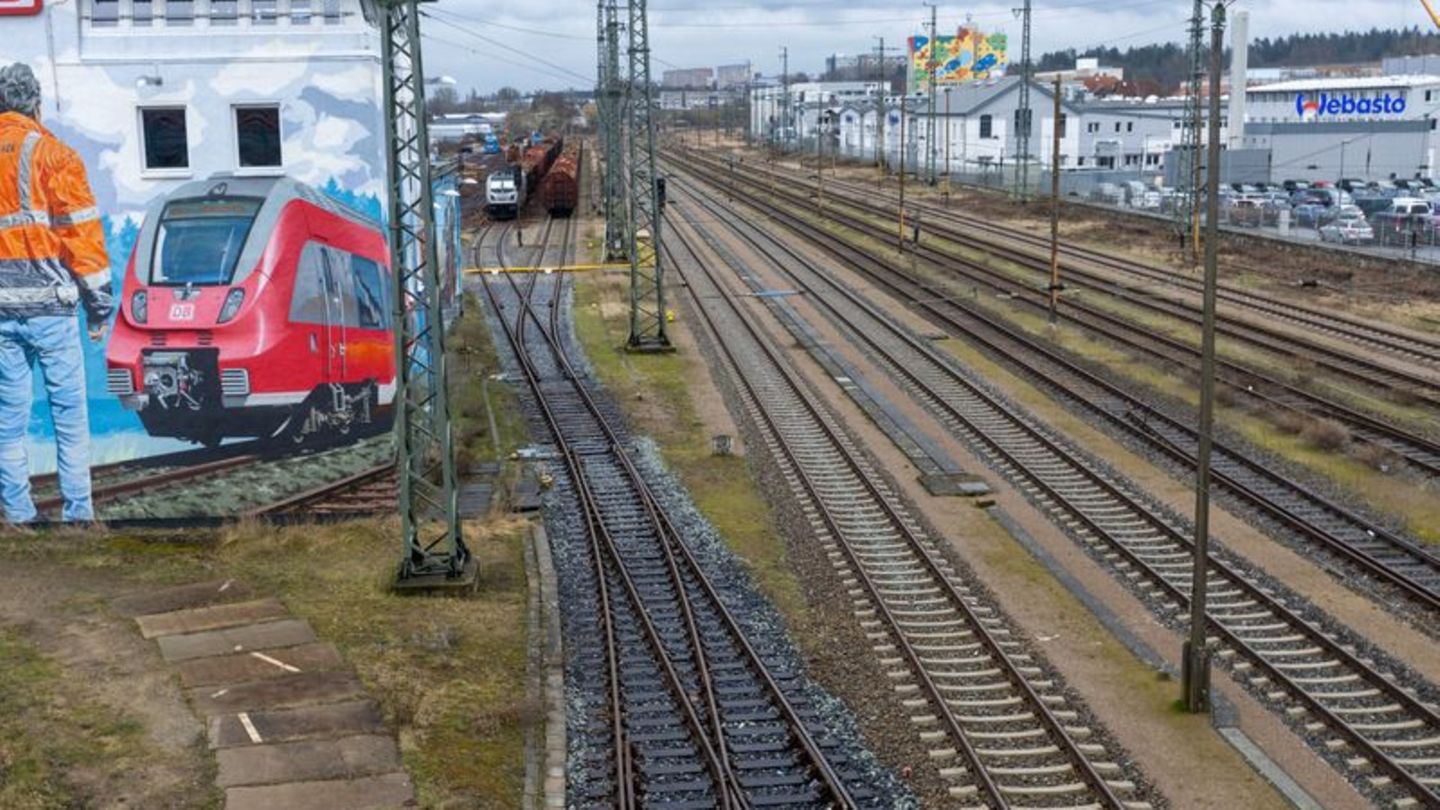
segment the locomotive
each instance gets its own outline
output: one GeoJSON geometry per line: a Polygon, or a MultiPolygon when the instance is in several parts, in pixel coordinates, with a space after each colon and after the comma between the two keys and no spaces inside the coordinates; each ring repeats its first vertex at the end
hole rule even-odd
{"type": "Polygon", "coordinates": [[[519,144],[513,144],[506,155],[509,165],[494,172],[486,179],[486,212],[493,219],[506,219],[517,217],[522,213],[531,190],[537,189],[563,147],[563,139],[549,139],[524,148],[519,144]]]}
{"type": "Polygon", "coordinates": [[[127,266],[115,328],[106,350],[107,390],[138,415],[148,434],[214,446],[233,437],[274,437],[304,443],[389,427],[396,385],[388,247],[381,226],[310,187],[289,178],[247,178],[219,175],[185,184],[151,206],[127,266]]]}

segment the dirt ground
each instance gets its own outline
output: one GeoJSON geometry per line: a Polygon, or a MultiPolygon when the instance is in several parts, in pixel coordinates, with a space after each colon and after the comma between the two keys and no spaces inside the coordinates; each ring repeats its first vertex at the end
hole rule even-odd
{"type": "Polygon", "coordinates": [[[103,532],[0,533],[0,808],[23,810],[57,808],[217,808],[223,800],[213,788],[213,763],[201,725],[181,696],[176,677],[131,622],[112,613],[106,603],[115,595],[175,584],[230,577],[244,582],[258,595],[279,597],[295,616],[308,620],[322,639],[335,643],[356,670],[390,727],[399,731],[402,754],[422,807],[518,807],[524,775],[522,739],[526,728],[540,722],[541,707],[529,705],[521,688],[526,673],[524,523],[506,517],[467,523],[465,531],[482,570],[479,593],[469,598],[428,599],[396,596],[390,589],[400,551],[398,524],[392,520],[287,528],[245,524],[215,532],[137,533],[103,532]]]}

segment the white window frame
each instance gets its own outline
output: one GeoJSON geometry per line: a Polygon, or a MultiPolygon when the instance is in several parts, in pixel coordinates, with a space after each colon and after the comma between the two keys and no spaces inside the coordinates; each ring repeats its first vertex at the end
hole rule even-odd
{"type": "Polygon", "coordinates": [[[232,160],[237,176],[264,177],[283,176],[285,172],[283,105],[277,101],[254,101],[232,104],[230,110],[230,131],[232,139],[232,160]],[[272,109],[276,111],[280,142],[280,164],[272,166],[242,166],[240,156],[240,135],[238,127],[238,113],[243,110],[254,110],[257,109],[272,109]]]}
{"type": "Polygon", "coordinates": [[[194,164],[190,148],[191,144],[189,136],[189,106],[182,103],[156,103],[154,104],[138,104],[135,109],[135,118],[138,136],[138,152],[137,157],[140,163],[141,177],[145,179],[187,179],[194,176],[194,164]],[[183,168],[151,168],[146,163],[146,136],[144,118],[144,111],[179,110],[184,114],[186,141],[186,158],[187,166],[183,168]]]}

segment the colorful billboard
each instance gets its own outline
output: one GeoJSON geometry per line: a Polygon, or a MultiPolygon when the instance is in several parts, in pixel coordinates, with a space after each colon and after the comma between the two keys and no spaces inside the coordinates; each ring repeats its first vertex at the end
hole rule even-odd
{"type": "MultiPolygon", "coordinates": [[[[940,36],[935,38],[933,53],[935,78],[938,85],[953,85],[1003,76],[1007,62],[1007,39],[1004,33],[986,34],[975,28],[962,26],[955,36],[940,36]]],[[[931,37],[921,35],[909,38],[910,69],[909,74],[909,87],[911,92],[928,91],[932,54],[931,37]]]]}

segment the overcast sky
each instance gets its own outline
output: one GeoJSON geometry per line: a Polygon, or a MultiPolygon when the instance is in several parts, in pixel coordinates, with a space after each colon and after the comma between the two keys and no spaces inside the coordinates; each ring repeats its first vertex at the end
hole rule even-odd
{"type": "MultiPolygon", "coordinates": [[[[657,82],[665,69],[749,62],[769,76],[780,73],[780,48],[789,46],[791,72],[822,70],[824,58],[831,53],[853,54],[875,48],[877,35],[885,37],[887,48],[903,44],[907,36],[920,32],[929,10],[920,3],[885,0],[764,0],[748,3],[737,0],[649,0],[653,72],[657,82]]],[[[430,16],[424,20],[426,72],[455,77],[461,91],[473,87],[484,93],[509,84],[522,90],[593,86],[596,61],[594,0],[531,0],[503,3],[492,0],[443,0],[422,6],[430,16]]],[[[1181,40],[1192,0],[1033,0],[1033,55],[1070,46],[1079,50],[1100,45],[1127,46],[1181,40]]],[[[1251,37],[1281,35],[1298,31],[1332,31],[1432,25],[1419,0],[1240,0],[1238,7],[1251,11],[1251,37]]],[[[939,30],[953,30],[968,18],[985,30],[1009,33],[1012,54],[1019,56],[1020,23],[1011,9],[1022,0],[987,0],[975,5],[939,5],[939,30]]]]}

